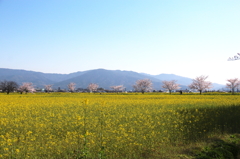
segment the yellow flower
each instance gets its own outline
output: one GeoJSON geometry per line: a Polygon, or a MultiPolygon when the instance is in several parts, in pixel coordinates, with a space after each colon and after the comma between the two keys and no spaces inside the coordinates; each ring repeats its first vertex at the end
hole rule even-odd
{"type": "Polygon", "coordinates": [[[32,134],[32,131],[29,131],[25,134],[29,135],[32,134]]]}
{"type": "Polygon", "coordinates": [[[88,105],[89,104],[89,100],[87,99],[85,99],[84,102],[85,105],[88,105]]]}

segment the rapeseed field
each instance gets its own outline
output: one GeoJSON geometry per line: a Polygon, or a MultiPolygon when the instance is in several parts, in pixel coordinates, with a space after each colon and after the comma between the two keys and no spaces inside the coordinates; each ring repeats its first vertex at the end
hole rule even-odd
{"type": "Polygon", "coordinates": [[[216,134],[233,133],[240,131],[240,96],[223,94],[215,95],[172,95],[147,93],[145,94],[105,94],[83,93],[38,93],[34,94],[0,94],[0,158],[14,158],[18,159],[27,158],[89,158],[160,158],[166,156],[165,147],[169,145],[187,144],[207,139],[216,134]]]}

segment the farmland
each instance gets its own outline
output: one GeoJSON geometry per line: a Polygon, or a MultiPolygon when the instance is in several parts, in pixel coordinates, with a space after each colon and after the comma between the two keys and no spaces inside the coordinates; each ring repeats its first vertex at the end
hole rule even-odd
{"type": "Polygon", "coordinates": [[[215,135],[228,134],[235,133],[240,131],[240,95],[218,94],[201,95],[197,94],[186,94],[182,95],[176,94],[149,93],[141,94],[134,93],[130,94],[113,94],[75,93],[55,93],[13,94],[8,95],[0,93],[0,158],[162,158],[169,156],[174,151],[168,150],[175,146],[192,144],[194,142],[200,142],[208,139],[215,135]]]}

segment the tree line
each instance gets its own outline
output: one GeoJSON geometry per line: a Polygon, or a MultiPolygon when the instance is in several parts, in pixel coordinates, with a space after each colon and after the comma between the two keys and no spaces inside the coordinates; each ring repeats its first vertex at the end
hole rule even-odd
{"type": "Polygon", "coordinates": [[[32,93],[36,91],[32,83],[23,83],[23,84],[19,86],[16,82],[12,81],[5,81],[7,80],[0,82],[0,89],[2,92],[6,92],[8,94],[11,92],[17,91],[21,93],[22,94],[24,92],[30,92],[32,93]]]}
{"type": "MultiPolygon", "coordinates": [[[[23,83],[23,84],[19,86],[16,82],[12,81],[5,81],[7,80],[0,82],[0,89],[2,92],[6,92],[8,95],[11,91],[12,92],[16,91],[22,94],[23,92],[28,93],[28,92],[32,93],[36,91],[32,83],[23,83]]],[[[202,75],[193,79],[191,84],[187,86],[191,89],[196,90],[200,92],[201,95],[203,91],[208,90],[212,88],[212,82],[205,80],[209,77],[207,76],[202,75]]],[[[142,80],[137,80],[135,84],[134,83],[133,88],[135,91],[142,92],[143,95],[145,93],[143,92],[148,92],[152,90],[152,81],[148,79],[140,79],[142,80]]],[[[170,95],[173,90],[178,90],[182,87],[178,84],[176,80],[171,80],[169,81],[165,80],[161,82],[163,83],[162,88],[170,92],[170,95]]],[[[228,79],[226,85],[226,87],[230,89],[232,93],[233,95],[236,89],[240,87],[240,81],[237,77],[232,79],[228,79]]],[[[90,83],[87,88],[90,92],[94,92],[98,90],[99,86],[99,85],[94,83],[90,83]]],[[[125,87],[122,85],[118,85],[114,86],[110,86],[110,87],[113,91],[118,92],[124,91],[125,87]]],[[[70,92],[74,92],[76,87],[76,83],[70,83],[67,85],[70,92]]],[[[53,90],[51,85],[45,85],[45,91],[49,93],[49,92],[53,90]]]]}
{"type": "MultiPolygon", "coordinates": [[[[211,89],[213,86],[212,87],[212,82],[205,80],[209,77],[207,76],[202,75],[200,76],[199,76],[194,79],[192,79],[192,83],[189,85],[187,86],[191,89],[196,90],[200,92],[201,95],[203,91],[211,89]]],[[[133,84],[134,89],[143,93],[148,91],[152,90],[152,82],[148,79],[144,79],[142,80],[138,80],[134,86],[133,84]]],[[[176,80],[172,80],[168,81],[165,80],[161,82],[163,83],[162,88],[163,88],[171,93],[173,90],[177,90],[181,88],[179,83],[178,85],[176,80]]],[[[238,78],[235,78],[231,79],[227,79],[226,88],[229,88],[231,91],[233,95],[236,89],[240,87],[240,81],[238,78]]]]}

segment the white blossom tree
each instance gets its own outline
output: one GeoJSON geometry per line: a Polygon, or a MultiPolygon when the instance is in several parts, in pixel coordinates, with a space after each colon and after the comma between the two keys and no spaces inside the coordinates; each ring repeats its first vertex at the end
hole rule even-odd
{"type": "Polygon", "coordinates": [[[52,91],[52,85],[45,85],[45,89],[49,94],[49,91],[52,91]]]}
{"type": "Polygon", "coordinates": [[[174,90],[180,89],[179,85],[181,85],[176,83],[177,81],[176,80],[166,81],[165,80],[161,82],[163,83],[162,88],[163,88],[169,91],[170,95],[173,89],[174,90]]]}
{"type": "Polygon", "coordinates": [[[226,80],[230,83],[226,83],[226,87],[230,89],[231,89],[232,94],[234,94],[235,89],[239,87],[240,85],[240,80],[238,78],[234,78],[232,79],[228,79],[226,80]]]}
{"type": "Polygon", "coordinates": [[[93,91],[97,91],[97,89],[99,86],[99,85],[94,83],[90,83],[88,86],[89,91],[92,93],[93,91]]]}
{"type": "Polygon", "coordinates": [[[27,82],[29,83],[24,83],[20,86],[19,86],[18,90],[22,95],[23,92],[28,93],[28,92],[32,93],[36,91],[33,85],[34,84],[27,82]]]}
{"type": "Polygon", "coordinates": [[[205,80],[209,77],[207,76],[202,75],[200,76],[199,76],[194,79],[193,79],[192,83],[188,86],[190,89],[195,89],[199,91],[200,93],[201,95],[203,90],[204,92],[204,90],[212,88],[212,83],[208,81],[205,80]]]}
{"type": "Polygon", "coordinates": [[[135,84],[136,85],[133,85],[134,90],[137,91],[143,92],[142,93],[143,95],[145,91],[146,92],[152,90],[152,84],[151,80],[147,79],[140,79],[142,80],[137,80],[135,84]]]}
{"type": "Polygon", "coordinates": [[[74,92],[76,84],[72,82],[68,84],[68,88],[70,92],[74,92]]]}
{"type": "Polygon", "coordinates": [[[125,86],[124,88],[123,85],[120,85],[116,86],[111,86],[109,87],[115,91],[115,92],[119,92],[124,90],[125,86]]]}
{"type": "Polygon", "coordinates": [[[229,61],[240,60],[240,53],[236,53],[238,54],[233,57],[229,57],[228,60],[229,61]]]}

